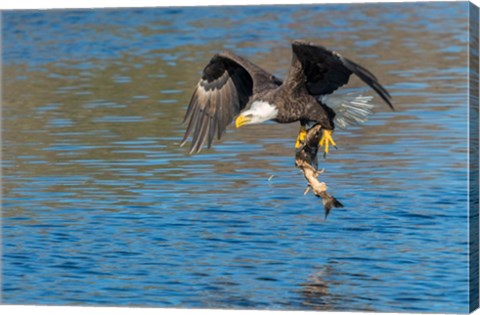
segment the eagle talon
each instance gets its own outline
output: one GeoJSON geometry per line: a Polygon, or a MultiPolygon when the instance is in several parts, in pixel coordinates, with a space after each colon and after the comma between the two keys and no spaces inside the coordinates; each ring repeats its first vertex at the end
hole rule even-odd
{"type": "Polygon", "coordinates": [[[321,139],[319,142],[319,146],[325,146],[324,153],[324,158],[326,158],[326,156],[329,152],[329,145],[331,145],[337,149],[336,143],[334,141],[332,137],[332,135],[333,131],[324,129],[323,132],[323,134],[321,139]]]}
{"type": "Polygon", "coordinates": [[[301,150],[301,147],[302,149],[306,138],[307,132],[306,128],[303,126],[301,126],[300,131],[297,137],[296,144],[295,142],[295,147],[297,150],[301,150]]]}

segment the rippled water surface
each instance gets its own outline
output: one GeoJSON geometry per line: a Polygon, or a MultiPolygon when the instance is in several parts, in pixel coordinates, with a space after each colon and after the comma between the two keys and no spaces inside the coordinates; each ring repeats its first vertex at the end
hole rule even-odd
{"type": "MultiPolygon", "coordinates": [[[[10,304],[99,305],[135,305],[165,307],[464,312],[468,310],[467,147],[467,3],[287,6],[43,11],[12,11],[3,13],[3,301],[10,304]],[[214,52],[229,48],[282,77],[287,72],[291,57],[289,42],[295,39],[310,40],[336,50],[373,70],[391,93],[398,109],[395,113],[382,106],[366,125],[334,133],[338,146],[321,165],[327,171],[320,177],[346,208],[334,210],[325,222],[321,202],[312,195],[304,196],[305,179],[294,167],[293,148],[298,126],[269,124],[229,130],[223,140],[198,155],[190,156],[178,145],[185,129],[180,123],[199,74],[214,52]]],[[[364,85],[354,78],[349,87],[356,90],[364,85]]]]}

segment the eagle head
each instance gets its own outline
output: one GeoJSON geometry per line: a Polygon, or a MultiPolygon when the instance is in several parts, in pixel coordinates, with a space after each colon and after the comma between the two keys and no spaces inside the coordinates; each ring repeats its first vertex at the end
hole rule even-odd
{"type": "Polygon", "coordinates": [[[254,101],[248,109],[240,113],[235,122],[236,127],[238,128],[244,125],[251,124],[257,124],[262,123],[266,121],[271,120],[276,118],[278,114],[278,109],[276,106],[264,101],[254,101]]]}

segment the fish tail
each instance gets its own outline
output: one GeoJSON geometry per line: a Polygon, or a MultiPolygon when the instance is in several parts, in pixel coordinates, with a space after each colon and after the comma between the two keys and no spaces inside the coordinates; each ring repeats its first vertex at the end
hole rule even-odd
{"type": "Polygon", "coordinates": [[[343,204],[334,197],[331,195],[325,192],[320,195],[321,196],[325,211],[325,221],[327,218],[329,213],[332,208],[343,208],[344,206],[343,204]]]}

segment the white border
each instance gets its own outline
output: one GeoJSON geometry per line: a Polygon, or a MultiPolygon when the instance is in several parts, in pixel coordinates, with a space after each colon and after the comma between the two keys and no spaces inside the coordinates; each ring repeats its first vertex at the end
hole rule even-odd
{"type": "MultiPolygon", "coordinates": [[[[194,6],[217,5],[233,5],[280,4],[301,4],[324,3],[360,3],[383,2],[428,2],[425,0],[384,0],[380,1],[376,0],[242,0],[222,0],[218,1],[212,0],[177,0],[173,2],[169,2],[158,0],[84,0],[80,1],[66,0],[8,0],[0,2],[0,10],[5,9],[51,9],[74,8],[100,8],[139,7],[157,7],[180,6],[194,6]]],[[[480,0],[472,0],[473,3],[479,6],[480,0]]],[[[451,0],[433,0],[437,2],[446,2],[451,0]]],[[[460,1],[462,0],[452,0],[454,1],[460,1]]]]}
{"type": "MultiPolygon", "coordinates": [[[[360,314],[371,315],[409,315],[426,315],[421,313],[380,313],[342,312],[312,311],[279,311],[239,310],[221,310],[199,309],[176,309],[144,308],[96,307],[90,307],[40,306],[0,306],[1,313],[9,315],[11,314],[20,315],[24,314],[47,315],[100,315],[163,315],[309,315],[313,314],[326,315],[356,315],[360,314]]],[[[473,315],[479,315],[480,311],[478,309],[473,315]]]]}

